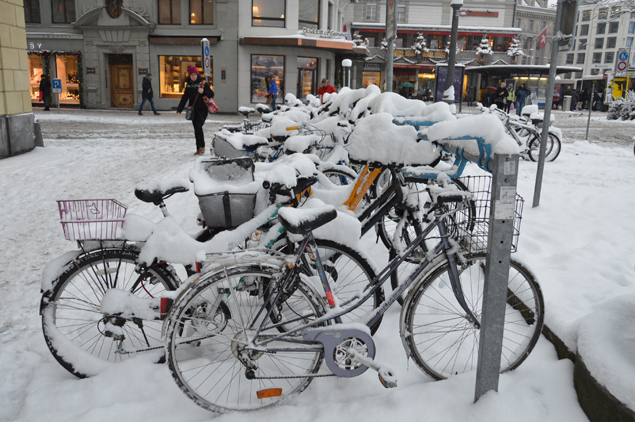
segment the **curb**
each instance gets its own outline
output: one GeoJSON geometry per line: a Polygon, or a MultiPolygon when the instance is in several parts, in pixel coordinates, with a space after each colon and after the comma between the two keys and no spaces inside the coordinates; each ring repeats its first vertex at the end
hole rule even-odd
{"type": "Polygon", "coordinates": [[[551,330],[545,324],[542,334],[554,345],[559,359],[568,359],[574,362],[574,369],[573,380],[579,403],[582,409],[591,422],[635,422],[635,412],[617,399],[602,385],[597,381],[589,371],[583,361],[583,357],[569,350],[561,339],[551,330]]]}

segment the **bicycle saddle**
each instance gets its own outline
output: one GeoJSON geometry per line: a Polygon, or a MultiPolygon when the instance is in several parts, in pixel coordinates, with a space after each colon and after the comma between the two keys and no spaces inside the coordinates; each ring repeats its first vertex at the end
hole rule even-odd
{"type": "Polygon", "coordinates": [[[140,200],[144,202],[151,203],[155,205],[160,205],[163,200],[171,196],[176,193],[186,192],[190,189],[182,186],[175,186],[177,187],[172,187],[165,190],[159,190],[135,189],[135,196],[140,200]]]}
{"type": "Polygon", "coordinates": [[[240,107],[238,111],[239,111],[239,113],[243,115],[248,119],[250,114],[255,112],[256,110],[252,108],[248,107],[240,107]]]}
{"type": "Polygon", "coordinates": [[[282,226],[291,233],[296,234],[304,235],[317,228],[331,221],[337,217],[337,212],[333,206],[325,206],[318,208],[281,208],[278,213],[278,219],[282,226]]]}

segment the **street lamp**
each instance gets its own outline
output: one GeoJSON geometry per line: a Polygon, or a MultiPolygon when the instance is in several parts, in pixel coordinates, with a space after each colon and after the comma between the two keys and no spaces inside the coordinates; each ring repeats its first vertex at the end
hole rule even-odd
{"type": "Polygon", "coordinates": [[[456,54],[456,48],[458,37],[458,29],[459,11],[463,4],[463,0],[452,0],[451,4],[452,10],[452,20],[451,35],[446,83],[443,101],[453,106],[455,99],[455,95],[453,89],[451,93],[448,92],[449,87],[454,87],[456,54]]]}
{"type": "Polygon", "coordinates": [[[344,76],[343,85],[350,88],[350,74],[352,63],[353,62],[349,59],[344,59],[342,62],[344,76]]]}

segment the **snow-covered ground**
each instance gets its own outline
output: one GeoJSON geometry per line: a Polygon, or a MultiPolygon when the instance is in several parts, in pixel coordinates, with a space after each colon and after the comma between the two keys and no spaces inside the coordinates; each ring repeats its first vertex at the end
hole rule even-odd
{"type": "MultiPolygon", "coordinates": [[[[0,160],[0,352],[0,421],[203,421],[215,416],[192,403],[175,385],[166,367],[135,358],[90,379],[76,380],[53,359],[42,337],[38,310],[41,270],[48,262],[75,246],[63,239],[55,199],[116,198],[129,205],[129,211],[158,221],[160,214],[154,207],[134,199],[134,185],[167,177],[187,177],[194,163],[195,146],[191,124],[180,115],[140,116],[130,112],[64,110],[61,115],[37,111],[47,145],[21,156],[0,160]]],[[[635,160],[631,144],[621,140],[635,136],[635,125],[593,120],[603,137],[596,142],[579,141],[581,128],[586,128],[585,116],[556,113],[556,122],[566,118],[564,150],[555,162],[546,164],[540,207],[532,208],[536,163],[520,162],[519,193],[526,199],[517,258],[528,265],[539,278],[545,299],[546,324],[575,351],[579,334],[585,353],[594,358],[610,391],[635,408],[627,399],[635,397],[634,377],[624,380],[635,368],[635,324],[626,324],[611,333],[602,329],[601,322],[630,317],[623,309],[635,309],[635,226],[631,221],[635,207],[635,160]],[[618,346],[605,347],[613,339],[618,346]],[[619,362],[610,366],[601,362],[619,362]]],[[[301,421],[365,420],[524,421],[587,421],[579,406],[573,385],[573,363],[557,359],[553,346],[542,337],[529,359],[517,370],[501,376],[498,393],[491,392],[474,404],[475,373],[434,382],[406,359],[398,334],[399,306],[390,309],[376,337],[378,352],[376,359],[396,370],[400,386],[386,391],[371,370],[355,379],[317,378],[306,391],[286,405],[252,414],[234,413],[214,418],[219,421],[276,420],[301,421]]],[[[180,194],[166,201],[170,210],[186,230],[193,231],[198,208],[194,194],[180,194]]],[[[363,241],[369,253],[382,265],[387,254],[371,233],[363,241]]],[[[224,123],[241,121],[237,116],[213,116],[205,126],[208,144],[214,130],[224,123]]]]}

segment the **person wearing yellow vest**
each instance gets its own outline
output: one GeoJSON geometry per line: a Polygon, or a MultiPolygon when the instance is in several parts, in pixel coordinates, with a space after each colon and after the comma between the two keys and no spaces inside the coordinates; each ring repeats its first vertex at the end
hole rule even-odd
{"type": "Polygon", "coordinates": [[[511,105],[515,102],[515,91],[513,88],[513,86],[511,86],[507,97],[507,101],[505,105],[505,112],[508,113],[510,112],[511,105]]]}

